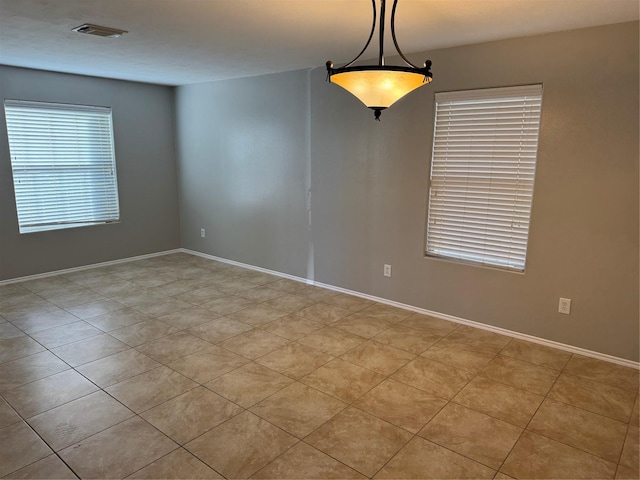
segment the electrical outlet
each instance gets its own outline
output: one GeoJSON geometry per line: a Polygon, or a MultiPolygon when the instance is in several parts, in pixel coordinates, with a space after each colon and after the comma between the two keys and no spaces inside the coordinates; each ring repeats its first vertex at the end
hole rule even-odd
{"type": "Polygon", "coordinates": [[[558,312],[564,314],[570,314],[571,304],[571,299],[563,298],[559,298],[559,303],[558,312]]]}
{"type": "Polygon", "coordinates": [[[200,230],[200,234],[202,238],[205,238],[206,234],[206,232],[204,228],[201,228],[200,230]]]}
{"type": "Polygon", "coordinates": [[[391,265],[385,264],[384,265],[384,276],[387,277],[391,277],[391,265]]]}

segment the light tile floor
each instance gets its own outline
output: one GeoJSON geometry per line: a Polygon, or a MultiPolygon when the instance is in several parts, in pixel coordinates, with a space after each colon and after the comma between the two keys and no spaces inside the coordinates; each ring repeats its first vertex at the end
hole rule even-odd
{"type": "Polygon", "coordinates": [[[639,478],[638,371],[299,283],[186,254],[170,255],[0,286],[0,477],[15,478],[381,478],[639,478]]]}

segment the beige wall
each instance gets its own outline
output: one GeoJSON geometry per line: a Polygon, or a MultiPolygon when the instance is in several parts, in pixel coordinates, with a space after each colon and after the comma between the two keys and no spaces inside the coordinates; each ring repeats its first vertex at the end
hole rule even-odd
{"type": "Polygon", "coordinates": [[[434,81],[384,112],[380,123],[352,96],[326,81],[322,67],[312,71],[309,85],[301,72],[178,88],[178,118],[179,168],[193,178],[215,178],[217,188],[207,189],[202,181],[196,189],[179,174],[183,247],[301,276],[301,271],[317,281],[496,326],[632,360],[638,361],[639,172],[638,167],[638,22],[445,49],[411,56],[417,62],[430,58],[433,62],[434,81]],[[538,164],[526,272],[520,274],[423,257],[427,186],[432,136],[434,92],[526,84],[544,83],[544,95],[538,164]],[[270,196],[264,196],[254,206],[237,200],[252,197],[266,163],[276,169],[264,179],[284,178],[270,196]],[[305,211],[304,181],[311,178],[311,229],[305,211]],[[571,316],[557,314],[558,297],[573,299],[571,316]],[[237,149],[229,149],[229,139],[210,132],[226,131],[231,120],[237,149]],[[203,215],[211,221],[206,240],[197,237],[203,215]],[[382,277],[383,263],[393,265],[393,278],[382,277]],[[253,228],[248,220],[258,215],[260,222],[253,228]],[[276,133],[263,142],[263,130],[276,133]],[[278,138],[290,143],[284,153],[278,138]]]}

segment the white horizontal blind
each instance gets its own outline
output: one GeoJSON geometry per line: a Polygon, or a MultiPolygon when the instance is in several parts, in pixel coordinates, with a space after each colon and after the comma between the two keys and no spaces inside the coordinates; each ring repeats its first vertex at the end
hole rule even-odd
{"type": "Polygon", "coordinates": [[[430,183],[426,249],[428,255],[457,259],[463,261],[520,271],[524,271],[526,256],[538,143],[543,85],[528,86],[445,93],[436,93],[436,114],[430,183]]]}
{"type": "Polygon", "coordinates": [[[110,108],[5,100],[5,111],[20,233],[67,228],[119,221],[119,213],[111,112],[110,108]]]}

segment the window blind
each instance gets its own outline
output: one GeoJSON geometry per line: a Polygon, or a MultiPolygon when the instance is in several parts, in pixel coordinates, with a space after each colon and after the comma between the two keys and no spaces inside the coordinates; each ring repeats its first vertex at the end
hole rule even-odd
{"type": "Polygon", "coordinates": [[[119,208],[113,138],[111,108],[101,107],[68,105],[10,100],[5,100],[4,104],[20,233],[67,228],[119,221],[119,208]]]}
{"type": "Polygon", "coordinates": [[[542,96],[542,85],[441,93],[436,94],[436,113],[430,181],[426,250],[427,255],[449,258],[484,265],[489,265],[524,272],[526,257],[538,143],[542,96]]]}

